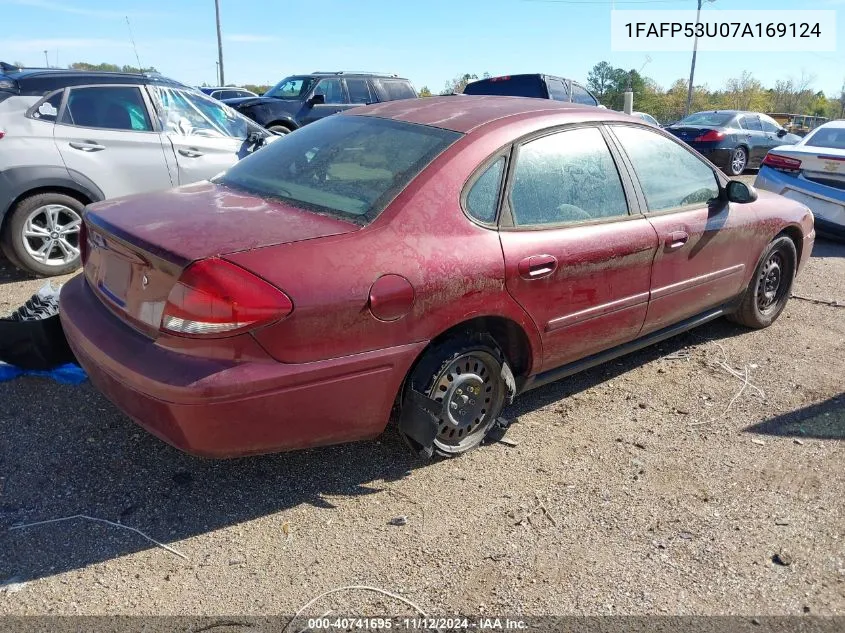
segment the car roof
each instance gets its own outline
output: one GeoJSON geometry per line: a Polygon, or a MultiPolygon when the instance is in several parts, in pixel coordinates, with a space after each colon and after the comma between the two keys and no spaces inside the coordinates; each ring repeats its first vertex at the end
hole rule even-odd
{"type": "Polygon", "coordinates": [[[119,84],[135,83],[142,84],[158,84],[183,87],[189,87],[177,81],[162,76],[156,73],[147,73],[139,74],[135,73],[45,68],[28,68],[9,70],[7,66],[0,76],[11,80],[17,84],[21,94],[43,94],[45,85],[49,85],[49,90],[57,89],[71,85],[104,84],[114,83],[119,84]],[[37,88],[33,91],[26,88],[29,83],[34,88],[37,84],[37,88]]]}
{"type": "Polygon", "coordinates": [[[608,120],[633,121],[628,115],[592,106],[541,99],[505,96],[456,95],[391,101],[368,106],[360,106],[344,112],[342,116],[373,116],[442,128],[466,134],[488,123],[509,117],[521,116],[526,117],[560,113],[572,122],[608,120]]]}
{"type": "Polygon", "coordinates": [[[838,119],[836,120],[830,121],[816,127],[813,131],[822,128],[845,128],[845,119],[838,119]]]}

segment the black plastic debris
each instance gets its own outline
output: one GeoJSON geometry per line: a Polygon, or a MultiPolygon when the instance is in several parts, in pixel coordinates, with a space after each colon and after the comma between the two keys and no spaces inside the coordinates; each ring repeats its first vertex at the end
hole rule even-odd
{"type": "Polygon", "coordinates": [[[59,291],[48,283],[11,315],[0,319],[0,361],[27,370],[47,370],[76,361],[65,336],[59,317],[59,291]]]}

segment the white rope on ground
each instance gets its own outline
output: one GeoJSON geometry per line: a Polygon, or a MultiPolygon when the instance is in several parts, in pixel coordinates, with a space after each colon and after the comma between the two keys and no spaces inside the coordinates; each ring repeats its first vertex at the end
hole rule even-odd
{"type": "Polygon", "coordinates": [[[171,547],[152,538],[143,532],[136,528],[96,517],[92,517],[87,515],[77,514],[77,515],[12,526],[8,530],[15,530],[50,524],[78,519],[82,519],[102,523],[134,532],[140,535],[149,541],[171,553],[186,560],[190,560],[187,556],[171,547]]]}

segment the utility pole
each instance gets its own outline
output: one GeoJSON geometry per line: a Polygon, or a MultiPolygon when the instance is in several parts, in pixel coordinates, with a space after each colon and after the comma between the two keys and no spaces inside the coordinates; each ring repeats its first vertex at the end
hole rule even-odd
{"type": "Polygon", "coordinates": [[[218,60],[216,63],[215,61],[216,67],[216,77],[217,85],[220,86],[222,85],[220,81],[220,65],[218,60]]]}
{"type": "Polygon", "coordinates": [[[219,84],[221,86],[225,85],[222,42],[220,15],[219,0],[215,0],[216,24],[218,46],[219,84]]]}
{"type": "MultiPolygon", "coordinates": [[[[692,101],[694,86],[694,77],[697,53],[697,48],[698,38],[697,33],[694,39],[694,46],[691,67],[687,102],[685,112],[685,116],[689,115],[692,101]]],[[[700,21],[700,17],[703,1],[714,2],[717,0],[697,0],[697,5],[696,30],[700,21]]]]}
{"type": "Polygon", "coordinates": [[[49,68],[48,50],[44,50],[45,59],[46,67],[49,68]]]}

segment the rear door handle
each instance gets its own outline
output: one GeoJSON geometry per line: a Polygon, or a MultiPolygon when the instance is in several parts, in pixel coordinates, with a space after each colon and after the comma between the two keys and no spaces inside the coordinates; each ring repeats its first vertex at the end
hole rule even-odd
{"type": "Polygon", "coordinates": [[[669,234],[665,241],[665,244],[668,249],[673,250],[680,248],[686,244],[690,236],[684,231],[674,231],[669,234]]]}
{"type": "Polygon", "coordinates": [[[203,156],[203,153],[193,148],[184,149],[184,148],[177,151],[182,155],[191,158],[195,158],[203,156]]]}
{"type": "Polygon", "coordinates": [[[82,142],[69,142],[70,147],[83,151],[88,152],[94,152],[104,150],[106,149],[106,147],[94,141],[86,141],[82,142]]]}
{"type": "Polygon", "coordinates": [[[518,271],[521,277],[528,280],[540,279],[549,276],[556,270],[558,263],[556,258],[551,255],[534,255],[521,260],[518,265],[518,271]]]}

